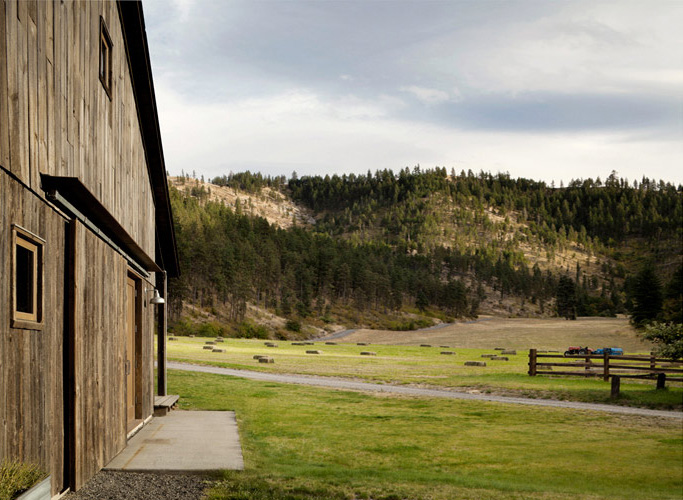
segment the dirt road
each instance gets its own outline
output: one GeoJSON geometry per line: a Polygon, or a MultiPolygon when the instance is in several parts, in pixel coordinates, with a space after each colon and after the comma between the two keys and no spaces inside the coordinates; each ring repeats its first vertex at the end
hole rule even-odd
{"type": "Polygon", "coordinates": [[[451,390],[423,388],[361,382],[338,378],[328,377],[298,375],[276,374],[173,362],[168,362],[167,367],[171,369],[226,375],[254,380],[315,386],[346,390],[369,392],[381,392],[412,396],[458,399],[538,406],[607,412],[616,414],[671,418],[683,420],[683,412],[666,411],[598,404],[552,400],[510,397],[485,394],[475,394],[451,390]]]}

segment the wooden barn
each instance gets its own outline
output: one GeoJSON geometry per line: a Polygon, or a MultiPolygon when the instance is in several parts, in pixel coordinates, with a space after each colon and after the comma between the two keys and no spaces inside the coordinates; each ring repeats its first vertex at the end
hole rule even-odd
{"type": "Polygon", "coordinates": [[[172,219],[142,7],[138,1],[0,0],[0,458],[37,463],[52,476],[52,495],[80,487],[124,448],[130,435],[152,418],[154,407],[154,334],[165,334],[165,308],[156,294],[165,295],[165,279],[179,273],[172,219]]]}

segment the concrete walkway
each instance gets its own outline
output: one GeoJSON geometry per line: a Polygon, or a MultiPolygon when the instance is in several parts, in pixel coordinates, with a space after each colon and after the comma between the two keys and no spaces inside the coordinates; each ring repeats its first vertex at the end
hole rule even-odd
{"type": "Polygon", "coordinates": [[[345,379],[329,377],[269,373],[172,362],[168,362],[167,368],[171,369],[227,375],[255,380],[284,383],[289,383],[348,390],[393,393],[414,396],[474,400],[513,404],[586,410],[651,417],[662,417],[683,420],[683,412],[655,410],[612,405],[516,397],[500,396],[485,394],[475,394],[444,389],[431,389],[416,387],[361,382],[345,379]]]}
{"type": "Polygon", "coordinates": [[[156,417],[130,440],[126,448],[106,466],[104,470],[138,472],[209,472],[227,469],[234,470],[242,470],[244,466],[236,421],[234,412],[224,411],[180,411],[176,410],[163,417],[156,417]]]}

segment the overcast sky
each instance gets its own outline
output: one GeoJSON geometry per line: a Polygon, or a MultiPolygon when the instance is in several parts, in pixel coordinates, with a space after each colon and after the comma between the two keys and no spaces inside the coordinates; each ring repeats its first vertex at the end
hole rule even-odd
{"type": "Polygon", "coordinates": [[[613,169],[630,180],[648,177],[683,184],[683,0],[600,1],[496,0],[401,1],[143,0],[167,170],[173,175],[194,170],[207,178],[248,169],[270,175],[354,173],[416,166],[509,172],[512,176],[567,183],[571,178],[607,177],[613,169]]]}

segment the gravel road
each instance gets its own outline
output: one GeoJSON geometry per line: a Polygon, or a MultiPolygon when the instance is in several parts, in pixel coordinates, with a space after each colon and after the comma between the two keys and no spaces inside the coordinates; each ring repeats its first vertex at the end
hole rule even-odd
{"type": "Polygon", "coordinates": [[[415,396],[472,400],[524,405],[563,408],[606,412],[627,415],[671,418],[683,421],[683,412],[655,410],[611,405],[552,400],[490,395],[491,394],[475,394],[453,390],[424,388],[362,382],[338,378],[302,375],[279,374],[188,364],[168,361],[167,368],[172,369],[227,375],[255,380],[306,385],[367,392],[383,392],[415,396]]]}

